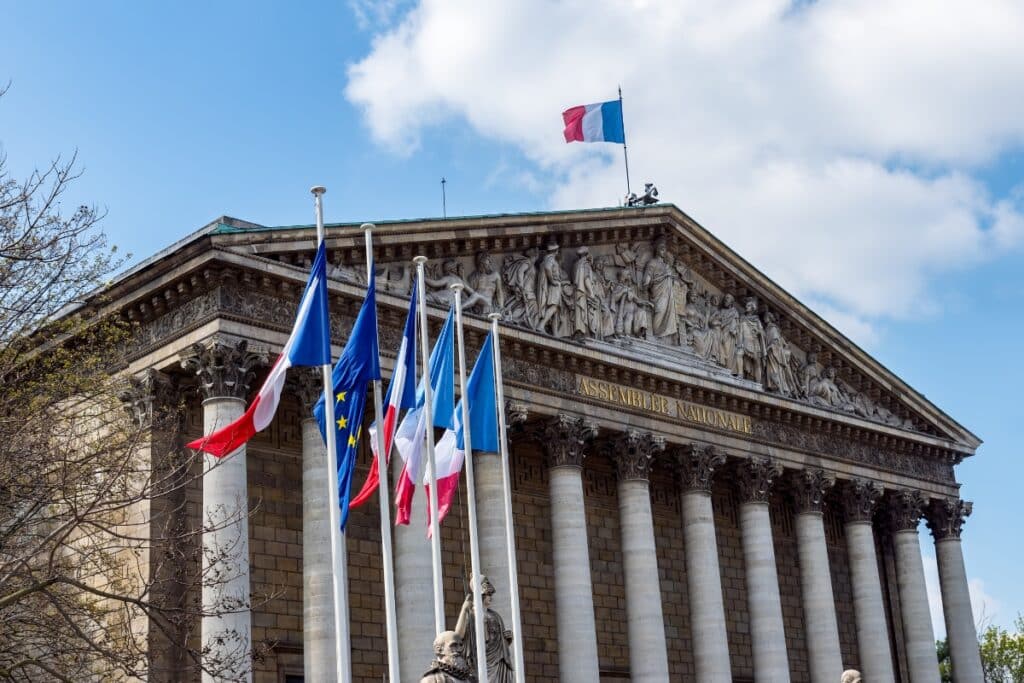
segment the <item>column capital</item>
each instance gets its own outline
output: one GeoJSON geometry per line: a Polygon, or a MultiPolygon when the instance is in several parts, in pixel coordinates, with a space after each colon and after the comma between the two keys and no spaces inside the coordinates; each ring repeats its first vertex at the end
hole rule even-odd
{"type": "Polygon", "coordinates": [[[920,491],[909,489],[899,489],[887,496],[885,512],[890,526],[893,531],[917,531],[918,525],[923,512],[926,500],[924,496],[920,491]]]}
{"type": "Polygon", "coordinates": [[[939,541],[952,538],[959,539],[961,535],[963,525],[967,517],[973,512],[973,502],[957,499],[932,499],[926,510],[926,522],[935,540],[939,541]]]}
{"type": "Polygon", "coordinates": [[[647,432],[631,429],[625,432],[617,434],[604,444],[604,448],[615,464],[618,481],[640,480],[648,482],[651,465],[656,454],[665,450],[665,439],[647,432]]]}
{"type": "Polygon", "coordinates": [[[178,398],[174,380],[168,375],[155,369],[149,368],[136,375],[127,377],[125,384],[117,395],[138,427],[143,429],[158,426],[170,426],[170,422],[179,420],[181,416],[178,404],[178,398]]]}
{"type": "Polygon", "coordinates": [[[742,503],[756,502],[761,503],[767,503],[773,483],[782,473],[782,466],[769,457],[759,457],[755,456],[740,463],[737,468],[739,489],[742,503]]]}
{"type": "Polygon", "coordinates": [[[845,483],[841,490],[841,500],[844,512],[845,522],[871,522],[876,505],[883,493],[882,487],[876,483],[865,479],[855,478],[845,483]]]}
{"type": "Polygon", "coordinates": [[[566,414],[560,414],[545,421],[538,430],[538,437],[542,443],[548,458],[548,466],[552,468],[565,466],[582,467],[587,445],[596,437],[598,430],[595,423],[585,418],[566,414]]]}
{"type": "Polygon", "coordinates": [[[725,462],[727,456],[708,444],[693,443],[672,449],[677,463],[683,491],[702,491],[711,492],[714,470],[725,462]]]}
{"type": "Polygon", "coordinates": [[[507,425],[508,429],[514,429],[524,425],[529,415],[529,405],[523,402],[510,400],[506,400],[505,406],[507,425]]]}
{"type": "Polygon", "coordinates": [[[286,386],[297,397],[304,408],[311,412],[304,414],[303,419],[313,419],[312,409],[323,394],[323,388],[322,369],[318,367],[293,368],[287,375],[286,386]]]}
{"type": "Polygon", "coordinates": [[[199,381],[199,389],[205,398],[235,398],[244,399],[255,376],[254,367],[268,363],[267,352],[250,352],[247,340],[232,340],[216,337],[207,341],[193,344],[180,358],[181,367],[195,373],[199,381]]]}
{"type": "Polygon", "coordinates": [[[820,468],[810,467],[798,471],[792,479],[792,489],[798,513],[821,513],[823,510],[825,495],[836,483],[835,475],[820,468]]]}

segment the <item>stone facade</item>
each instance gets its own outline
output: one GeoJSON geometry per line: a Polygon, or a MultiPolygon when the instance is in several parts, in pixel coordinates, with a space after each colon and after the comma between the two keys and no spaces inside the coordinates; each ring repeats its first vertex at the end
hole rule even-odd
{"type": "MultiPolygon", "coordinates": [[[[772,680],[809,681],[838,669],[869,667],[879,652],[866,653],[864,596],[872,596],[870,617],[892,647],[882,658],[896,681],[920,680],[913,638],[930,628],[915,609],[918,569],[906,563],[923,514],[939,544],[944,593],[960,612],[946,617],[958,639],[953,660],[965,682],[972,671],[959,539],[970,505],[959,500],[953,467],[977,449],[981,441],[871,359],[675,208],[663,207],[381,225],[375,232],[381,347],[386,367],[398,345],[415,254],[426,254],[432,337],[436,336],[455,281],[466,285],[466,338],[471,360],[489,326],[482,315],[500,311],[506,396],[516,405],[510,448],[518,570],[527,681],[575,680],[566,668],[583,652],[596,652],[583,680],[764,680],[769,666],[772,680]],[[637,639],[646,645],[660,594],[660,616],[655,673],[638,674],[637,639]],[[623,529],[642,529],[655,549],[637,563],[624,557],[623,529]],[[580,577],[589,577],[589,592],[565,601],[580,577]],[[750,582],[774,583],[768,604],[750,582]]],[[[148,264],[111,290],[120,314],[137,323],[130,373],[162,370],[187,402],[181,440],[202,436],[209,409],[202,397],[250,398],[288,333],[312,252],[312,231],[302,228],[267,230],[224,218],[172,253],[148,264]]],[[[247,444],[245,486],[249,502],[248,541],[254,681],[276,683],[303,676],[303,422],[311,392],[290,384],[273,424],[247,444]]],[[[379,510],[373,503],[352,512],[346,537],[353,679],[375,683],[386,673],[379,510]]],[[[362,294],[362,234],[345,226],[328,226],[334,344],[344,343],[362,294]]],[[[468,524],[463,490],[442,528],[446,618],[453,624],[468,588],[468,524]]],[[[187,510],[193,526],[205,517],[203,490],[190,490],[187,510]]],[[[354,478],[361,483],[370,459],[363,452],[354,478]]],[[[198,680],[198,672],[182,671],[181,680],[198,680]]]]}

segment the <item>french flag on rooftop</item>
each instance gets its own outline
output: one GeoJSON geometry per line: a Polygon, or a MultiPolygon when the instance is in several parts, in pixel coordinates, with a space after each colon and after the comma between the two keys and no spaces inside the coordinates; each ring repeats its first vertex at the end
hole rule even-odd
{"type": "Polygon", "coordinates": [[[565,126],[564,131],[564,136],[567,143],[576,141],[585,142],[608,142],[624,144],[625,139],[621,99],[612,101],[576,106],[565,110],[562,115],[565,126]]]}
{"type": "Polygon", "coordinates": [[[247,410],[240,418],[208,435],[188,443],[187,447],[221,457],[228,455],[243,445],[254,435],[269,426],[276,412],[284,384],[287,371],[289,367],[330,365],[331,360],[326,273],[326,247],[321,243],[318,248],[306,287],[299,304],[295,322],[281,354],[275,362],[267,378],[247,410]]]}

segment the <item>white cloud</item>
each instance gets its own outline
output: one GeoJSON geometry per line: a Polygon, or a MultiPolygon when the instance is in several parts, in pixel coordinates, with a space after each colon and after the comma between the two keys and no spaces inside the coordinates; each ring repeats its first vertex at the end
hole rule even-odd
{"type": "MultiPolygon", "coordinates": [[[[968,579],[968,585],[975,625],[980,630],[992,624],[1001,625],[1000,619],[1001,605],[997,600],[986,592],[984,581],[976,577],[968,579]]],[[[933,628],[936,639],[944,638],[946,633],[936,559],[934,554],[922,553],[929,604],[933,628]]]]}
{"type": "Polygon", "coordinates": [[[523,177],[538,173],[556,181],[551,208],[575,208],[615,204],[624,191],[620,149],[601,145],[563,144],[558,113],[568,106],[615,97],[615,85],[622,83],[634,184],[656,179],[663,198],[680,206],[795,295],[828,303],[839,327],[869,340],[873,320],[914,315],[941,305],[929,299],[929,282],[951,269],[970,266],[1021,243],[1024,232],[1021,197],[992,198],[976,177],[979,166],[1024,143],[1024,40],[1024,4],[1012,0],[956,1],[937,5],[926,0],[823,0],[809,4],[762,0],[707,3],[699,0],[566,1],[421,0],[393,27],[376,35],[370,54],[349,68],[348,98],[361,107],[373,137],[400,154],[414,153],[426,128],[453,117],[464,121],[481,135],[517,146],[534,165],[523,177]]]}

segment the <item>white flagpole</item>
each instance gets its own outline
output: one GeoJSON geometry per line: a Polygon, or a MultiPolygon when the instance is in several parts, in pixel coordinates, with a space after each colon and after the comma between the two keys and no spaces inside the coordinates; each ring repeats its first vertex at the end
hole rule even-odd
{"type": "MultiPolygon", "coordinates": [[[[389,677],[390,683],[401,683],[399,661],[391,528],[390,503],[390,493],[388,480],[387,455],[384,451],[382,395],[381,382],[379,379],[373,382],[375,417],[376,424],[377,460],[379,476],[379,498],[381,533],[382,563],[384,578],[384,593],[386,616],[387,652],[389,677]]],[[[365,223],[361,226],[364,231],[365,239],[367,274],[367,284],[373,277],[372,231],[375,226],[370,223],[365,223]]]]}
{"type": "Polygon", "coordinates": [[[465,286],[461,283],[453,283],[450,287],[454,292],[454,302],[456,314],[456,325],[458,345],[459,378],[464,438],[466,482],[467,487],[469,530],[471,554],[471,583],[473,599],[474,631],[476,649],[477,681],[488,681],[486,653],[486,632],[484,628],[484,607],[482,603],[480,580],[481,576],[477,526],[475,488],[471,439],[469,399],[467,395],[466,359],[462,319],[462,292],[465,286]]]}
{"type": "MultiPolygon", "coordinates": [[[[336,678],[341,683],[351,683],[351,667],[349,627],[347,564],[347,549],[340,528],[340,521],[334,400],[331,364],[322,366],[325,416],[325,429],[328,470],[326,480],[329,490],[329,514],[331,553],[333,567],[332,584],[334,600],[336,678]]],[[[314,196],[318,246],[325,241],[323,218],[322,196],[327,190],[322,186],[315,186],[310,190],[314,196]]]]}
{"type": "MultiPolygon", "coordinates": [[[[432,567],[433,571],[433,587],[435,636],[445,630],[443,575],[439,524],[433,413],[432,390],[429,366],[429,340],[425,290],[425,264],[428,258],[419,254],[413,259],[416,265],[421,355],[423,370],[425,393],[424,417],[426,424],[427,463],[429,482],[429,491],[428,502],[430,514],[432,567]]],[[[410,477],[417,477],[419,473],[410,473],[410,477]]]]}
{"type": "Polygon", "coordinates": [[[501,317],[501,313],[491,313],[489,317],[492,323],[493,349],[497,412],[502,465],[503,498],[504,504],[506,543],[513,628],[514,637],[512,642],[516,683],[525,683],[525,672],[523,647],[524,639],[522,627],[513,516],[510,474],[510,458],[508,446],[506,417],[498,323],[501,317]]]}

